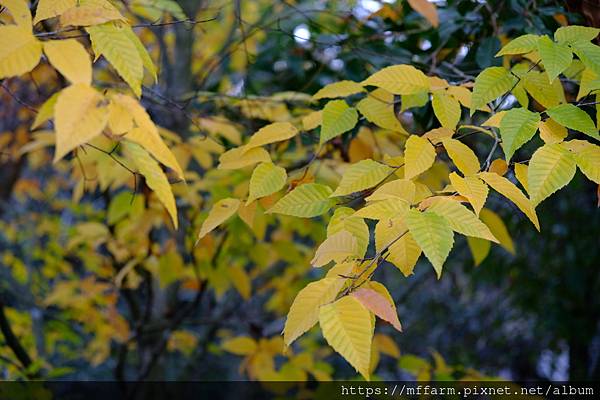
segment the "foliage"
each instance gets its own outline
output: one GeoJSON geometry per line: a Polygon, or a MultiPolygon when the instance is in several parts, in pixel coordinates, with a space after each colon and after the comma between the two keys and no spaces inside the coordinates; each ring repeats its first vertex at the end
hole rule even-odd
{"type": "MultiPolygon", "coordinates": [[[[22,243],[27,235],[38,238],[29,255],[16,255],[8,249],[2,256],[16,286],[33,286],[30,302],[48,311],[55,319],[43,325],[42,346],[29,337],[23,345],[36,361],[21,359],[7,367],[12,377],[70,373],[54,366],[53,359],[82,357],[94,367],[103,364],[118,347],[117,378],[126,378],[125,364],[136,346],[142,355],[137,379],[145,379],[154,371],[161,352],[227,352],[244,358],[239,369],[255,380],[331,380],[330,351],[310,329],[318,323],[324,340],[367,380],[374,376],[381,353],[398,360],[400,367],[418,377],[430,378],[431,367],[425,359],[401,354],[391,336],[377,332],[376,318],[402,331],[393,292],[375,278],[383,265],[395,265],[398,279],[412,276],[422,253],[439,279],[443,280],[448,258],[459,236],[465,236],[476,264],[484,262],[493,242],[514,253],[514,244],[500,213],[489,200],[494,192],[513,205],[540,231],[537,206],[571,182],[578,168],[591,181],[600,186],[600,148],[598,142],[600,47],[593,43],[599,29],[574,25],[560,27],[552,35],[527,33],[499,46],[481,43],[475,59],[482,72],[470,75],[450,64],[438,69],[435,64],[457,50],[442,43],[428,66],[423,63],[368,63],[359,76],[344,76],[309,93],[284,91],[249,96],[243,80],[244,96],[233,95],[236,84],[221,75],[211,57],[230,50],[219,21],[207,20],[209,36],[192,57],[182,61],[173,41],[184,41],[184,25],[201,19],[205,10],[191,7],[193,19],[185,19],[186,8],[172,1],[136,1],[133,8],[107,0],[60,2],[60,8],[40,0],[32,15],[26,0],[0,1],[9,10],[0,29],[0,79],[18,81],[41,83],[48,97],[13,129],[18,133],[22,123],[31,123],[32,135],[13,152],[16,159],[26,157],[33,173],[54,176],[41,190],[24,177],[15,188],[15,197],[28,196],[50,207],[30,218],[19,212],[23,225],[3,222],[3,242],[22,243]],[[213,324],[206,330],[203,344],[182,322],[203,305],[205,311],[220,305],[211,318],[219,321],[237,310],[226,301],[230,289],[248,304],[259,300],[265,312],[287,316],[281,337],[265,328],[251,337],[213,324]],[[178,63],[190,64],[191,72],[213,85],[208,94],[183,81],[185,91],[179,91],[178,63]],[[160,91],[158,59],[172,66],[164,96],[160,91]],[[173,29],[162,36],[133,28],[173,29]],[[140,293],[146,292],[151,305],[139,304],[140,293]],[[210,338],[220,337],[220,349],[211,347],[210,338]],[[58,324],[65,319],[74,324],[66,330],[58,324]],[[187,106],[201,103],[191,116],[187,106]],[[54,146],[53,160],[44,148],[54,146]],[[71,200],[63,195],[72,189],[71,200]]],[[[248,49],[266,45],[267,39],[241,28],[245,50],[233,47],[226,68],[240,74],[251,69],[248,49]]],[[[441,26],[438,11],[431,2],[412,0],[407,3],[426,19],[409,12],[407,22],[417,19],[424,30],[441,26]]],[[[23,311],[10,310],[15,332],[26,332],[41,324],[23,311]]],[[[369,18],[400,23],[399,8],[387,4],[369,18]]],[[[439,376],[459,374],[433,354],[439,376]]],[[[265,2],[248,2],[250,12],[271,6],[265,2]]],[[[238,29],[234,13],[222,19],[234,30],[238,29]]],[[[297,11],[297,5],[285,2],[276,6],[297,11]]]]}

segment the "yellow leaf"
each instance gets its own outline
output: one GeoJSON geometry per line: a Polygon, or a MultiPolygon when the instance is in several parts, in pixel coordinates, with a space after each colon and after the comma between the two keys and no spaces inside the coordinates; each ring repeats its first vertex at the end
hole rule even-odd
{"type": "Polygon", "coordinates": [[[489,191],[487,185],[478,178],[474,176],[471,176],[463,178],[453,172],[449,176],[449,178],[453,188],[462,196],[468,199],[474,210],[477,216],[485,204],[489,191]]]}
{"type": "Polygon", "coordinates": [[[345,280],[336,276],[334,277],[327,277],[318,281],[309,284],[299,292],[292,304],[288,313],[283,332],[285,345],[288,346],[295,340],[317,323],[319,318],[319,309],[321,306],[334,301],[338,293],[344,284],[345,280]]]}
{"type": "Polygon", "coordinates": [[[461,109],[460,104],[457,100],[443,92],[435,92],[432,97],[432,106],[435,114],[442,126],[442,127],[454,130],[460,119],[461,115],[461,109]]]}
{"type": "Polygon", "coordinates": [[[429,90],[430,82],[426,75],[422,72],[410,65],[394,65],[383,69],[373,74],[362,83],[363,86],[374,86],[382,88],[393,94],[405,95],[416,94],[423,91],[429,90]]]}
{"type": "Polygon", "coordinates": [[[174,155],[161,138],[157,131],[147,131],[140,128],[134,128],[125,135],[124,138],[129,141],[139,144],[155,158],[160,162],[174,171],[180,179],[183,179],[183,171],[174,155]]]}
{"type": "Polygon", "coordinates": [[[514,167],[515,176],[517,179],[521,184],[525,190],[525,191],[529,193],[528,178],[528,167],[526,164],[516,163],[514,167]]]}
{"type": "Polygon", "coordinates": [[[440,78],[436,76],[428,76],[428,78],[430,82],[430,88],[431,92],[443,91],[443,90],[448,88],[449,84],[447,80],[440,78]]]}
{"type": "Polygon", "coordinates": [[[264,148],[260,147],[255,148],[248,151],[245,151],[244,147],[237,147],[239,148],[234,148],[222,154],[219,158],[219,164],[218,169],[231,170],[238,169],[250,166],[260,162],[272,162],[269,153],[264,148]]]}
{"type": "Polygon", "coordinates": [[[568,133],[567,128],[559,124],[550,118],[544,121],[540,121],[539,126],[540,136],[544,142],[548,144],[559,143],[563,141],[567,137],[568,133]]]}
{"type": "Polygon", "coordinates": [[[320,89],[312,98],[316,100],[326,98],[331,98],[346,97],[355,94],[359,93],[364,92],[363,86],[359,83],[353,81],[347,80],[343,80],[343,81],[331,83],[320,89]]]}
{"type": "Polygon", "coordinates": [[[130,39],[128,35],[125,31],[127,28],[120,24],[110,22],[105,24],[90,26],[86,28],[90,36],[94,52],[97,58],[102,54],[114,68],[117,72],[129,85],[138,98],[141,96],[141,85],[144,73],[144,68],[143,61],[135,44],[130,39]]]}
{"type": "Polygon", "coordinates": [[[220,225],[224,223],[236,213],[240,205],[240,200],[232,198],[226,198],[219,201],[213,205],[207,217],[202,224],[201,229],[198,235],[198,240],[202,239],[205,236],[220,225]]]}
{"type": "Polygon", "coordinates": [[[552,194],[568,184],[574,176],[576,171],[576,164],[573,156],[566,148],[559,144],[546,144],[538,149],[532,156],[529,163],[528,176],[528,180],[532,206],[536,206],[552,194]]]}
{"type": "Polygon", "coordinates": [[[302,118],[302,121],[303,127],[305,131],[309,131],[316,128],[322,124],[322,110],[318,110],[320,111],[314,111],[308,114],[302,118]]]}
{"type": "Polygon", "coordinates": [[[356,238],[349,232],[345,230],[342,230],[328,237],[318,248],[313,259],[311,261],[312,267],[321,267],[333,261],[340,263],[344,261],[349,257],[354,256],[360,256],[357,251],[358,247],[356,238]]]}
{"type": "Polygon", "coordinates": [[[30,71],[36,67],[39,62],[42,51],[42,44],[33,35],[31,31],[31,27],[23,27],[15,25],[10,25],[6,26],[0,26],[0,79],[21,75],[30,71]]]}
{"type": "Polygon", "coordinates": [[[492,233],[498,240],[501,246],[505,249],[512,254],[515,254],[515,250],[513,242],[511,237],[503,221],[497,214],[490,210],[486,208],[481,210],[480,217],[482,221],[486,224],[492,233]]]}
{"type": "Polygon", "coordinates": [[[575,155],[575,159],[579,168],[587,178],[600,185],[600,147],[592,144],[588,142],[582,141],[584,143],[581,147],[574,150],[575,155]]]}
{"type": "Polygon", "coordinates": [[[239,127],[234,123],[230,121],[223,117],[217,116],[212,116],[205,118],[200,118],[198,121],[202,128],[209,132],[211,134],[215,136],[219,135],[236,145],[241,145],[241,133],[239,127]]]}
{"type": "Polygon", "coordinates": [[[427,0],[408,0],[408,2],[412,8],[428,20],[430,24],[434,27],[438,27],[439,23],[439,19],[435,5],[427,0]]]}
{"type": "Polygon", "coordinates": [[[327,227],[327,236],[329,237],[343,230],[350,232],[353,235],[357,242],[357,254],[364,255],[368,247],[370,235],[368,226],[363,219],[353,216],[355,211],[348,207],[338,207],[335,211],[327,227]]]}
{"type": "Polygon", "coordinates": [[[467,236],[467,242],[473,258],[475,266],[479,266],[485,259],[488,255],[491,249],[491,245],[490,241],[478,238],[467,236]]]}
{"type": "Polygon", "coordinates": [[[128,132],[134,128],[134,121],[131,113],[125,105],[115,100],[116,99],[111,99],[108,107],[109,113],[108,125],[111,131],[115,135],[122,135],[128,132]]]}
{"type": "Polygon", "coordinates": [[[374,343],[377,347],[380,352],[394,358],[400,357],[400,350],[397,344],[393,340],[390,336],[382,334],[375,334],[373,339],[374,343]]]}
{"type": "Polygon", "coordinates": [[[104,99],[102,95],[91,87],[84,84],[75,84],[64,89],[60,94],[57,100],[54,108],[55,112],[56,148],[54,160],[55,162],[59,160],[70,151],[101,134],[108,120],[108,112],[106,107],[101,106],[101,103],[104,99]]]}
{"type": "Polygon", "coordinates": [[[32,18],[29,6],[25,0],[0,0],[0,6],[6,7],[12,16],[16,24],[21,26],[25,29],[31,29],[32,22],[32,18]]]}
{"type": "Polygon", "coordinates": [[[405,215],[409,208],[409,204],[404,200],[400,198],[391,198],[372,203],[360,209],[353,214],[356,217],[366,218],[376,220],[384,219],[386,218],[401,217],[405,215]]]}
{"type": "Polygon", "coordinates": [[[242,266],[235,264],[228,267],[227,272],[233,286],[238,292],[244,300],[250,299],[251,295],[251,280],[248,274],[242,266]]]}
{"type": "Polygon", "coordinates": [[[434,147],[428,140],[415,135],[411,135],[406,142],[405,147],[405,179],[411,179],[428,170],[434,164],[436,153],[434,147]]]}
{"type": "Polygon", "coordinates": [[[366,97],[359,101],[356,107],[363,116],[370,122],[381,128],[403,133],[408,134],[396,116],[394,109],[394,95],[383,89],[377,89],[373,91],[366,97]]]}
{"type": "Polygon", "coordinates": [[[477,175],[495,190],[513,202],[530,220],[534,225],[538,231],[540,230],[538,218],[530,201],[514,184],[507,179],[495,173],[487,172],[482,172],[477,175]]]}
{"type": "Polygon", "coordinates": [[[369,311],[357,300],[351,296],[346,296],[333,303],[322,306],[319,313],[319,322],[324,336],[330,346],[350,363],[356,370],[362,374],[365,379],[369,380],[369,371],[372,341],[374,330],[374,325],[369,311]]]}
{"type": "MultiPolygon", "coordinates": [[[[469,109],[471,108],[471,102],[472,94],[470,90],[466,87],[462,86],[449,86],[447,89],[448,94],[449,94],[459,101],[463,106],[469,109]]],[[[490,108],[486,105],[479,107],[479,111],[491,112],[490,108]]]]}
{"type": "Polygon", "coordinates": [[[374,161],[370,159],[366,159],[352,165],[346,170],[342,176],[341,182],[335,191],[331,196],[344,196],[356,192],[371,188],[379,183],[383,180],[391,175],[394,169],[382,163],[374,161]]]}
{"type": "Polygon", "coordinates": [[[53,66],[68,80],[72,83],[80,83],[90,85],[92,81],[92,67],[90,57],[83,45],[74,39],[67,39],[63,40],[53,40],[44,42],[44,52],[53,66]]]}
{"type": "Polygon", "coordinates": [[[240,336],[234,338],[223,341],[221,347],[226,351],[240,356],[253,354],[257,351],[258,347],[256,341],[250,337],[244,336],[240,336]]]}
{"type": "Polygon", "coordinates": [[[238,215],[252,230],[254,227],[254,221],[256,214],[257,206],[257,202],[253,202],[249,204],[240,204],[238,211],[238,215]]]}
{"type": "Polygon", "coordinates": [[[505,116],[506,112],[507,111],[500,111],[491,116],[491,117],[484,122],[483,121],[482,126],[485,126],[499,128],[503,117],[505,116]]]}
{"type": "Polygon", "coordinates": [[[56,102],[60,93],[61,92],[56,92],[42,104],[43,105],[39,108],[34,121],[31,127],[31,130],[35,130],[51,118],[54,114],[54,110],[56,102]]]}
{"type": "Polygon", "coordinates": [[[266,213],[276,213],[305,218],[315,217],[326,213],[336,202],[329,198],[332,192],[331,188],[325,185],[314,183],[307,183],[297,187],[282,198],[272,207],[266,213]]]}
{"type": "Polygon", "coordinates": [[[130,160],[134,163],[138,171],[145,179],[147,185],[156,195],[159,200],[167,210],[172,220],[175,229],[179,228],[178,227],[177,210],[174,196],[167,177],[162,170],[157,162],[139,145],[132,143],[124,143],[124,147],[130,160]]]}
{"type": "Polygon", "coordinates": [[[411,275],[416,264],[421,254],[422,250],[415,241],[408,229],[402,217],[398,218],[381,219],[377,224],[375,228],[375,242],[377,252],[382,252],[386,247],[388,250],[386,260],[390,262],[402,272],[407,277],[411,275]]]}
{"type": "Polygon", "coordinates": [[[77,0],[40,0],[38,4],[36,9],[35,18],[33,22],[34,25],[43,20],[55,17],[60,15],[77,4],[77,0]]]}
{"type": "Polygon", "coordinates": [[[489,172],[492,172],[497,174],[501,176],[504,176],[508,170],[508,166],[507,162],[503,159],[499,158],[492,161],[489,168],[489,172]]]}
{"type": "Polygon", "coordinates": [[[276,166],[272,163],[260,163],[254,170],[250,179],[249,196],[246,205],[250,204],[256,199],[270,195],[282,189],[285,185],[287,178],[287,174],[284,168],[276,166]]]}
{"type": "Polygon", "coordinates": [[[416,186],[413,181],[405,179],[398,179],[384,184],[375,190],[370,196],[365,199],[368,202],[397,198],[403,199],[404,200],[411,204],[415,201],[416,190],[416,186]]]}
{"type": "Polygon", "coordinates": [[[275,122],[260,129],[255,133],[252,136],[247,144],[243,148],[243,154],[253,149],[264,145],[281,141],[287,140],[297,135],[298,131],[293,125],[288,122],[275,122]]]}
{"type": "Polygon", "coordinates": [[[480,164],[478,159],[474,152],[467,146],[458,140],[452,139],[444,139],[442,142],[448,154],[458,169],[462,172],[464,176],[468,176],[476,174],[480,169],[480,164]]]}
{"type": "Polygon", "coordinates": [[[60,21],[61,25],[66,26],[70,25],[77,26],[87,26],[98,25],[115,20],[120,20],[124,21],[125,19],[117,9],[107,0],[81,0],[74,6],[63,12],[60,16],[60,21]]]}
{"type": "Polygon", "coordinates": [[[447,197],[435,197],[431,205],[427,210],[435,213],[445,218],[453,230],[466,236],[476,237],[498,243],[498,241],[493,235],[485,224],[478,219],[476,215],[457,201],[447,197]]]}
{"type": "Polygon", "coordinates": [[[447,138],[451,138],[454,134],[453,130],[446,128],[442,127],[440,128],[436,128],[429,131],[422,135],[422,137],[428,140],[435,145],[441,144],[443,140],[447,138]]]}
{"type": "Polygon", "coordinates": [[[447,258],[454,243],[453,231],[448,221],[443,217],[430,211],[420,212],[412,208],[408,213],[406,219],[406,223],[409,230],[416,242],[421,248],[427,258],[432,264],[436,272],[439,280],[441,276],[443,264],[447,258]]]}

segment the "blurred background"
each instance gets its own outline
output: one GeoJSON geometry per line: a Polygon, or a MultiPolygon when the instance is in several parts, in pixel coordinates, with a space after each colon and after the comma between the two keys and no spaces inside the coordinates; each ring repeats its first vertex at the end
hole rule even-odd
{"type": "MultiPolygon", "coordinates": [[[[549,34],[565,23],[600,27],[600,4],[596,1],[480,0],[432,1],[435,15],[420,1],[388,0],[213,0],[137,1],[117,2],[134,24],[155,24],[135,29],[160,69],[159,83],[145,82],[143,101],[156,123],[168,130],[168,137],[193,176],[186,188],[176,184],[182,229],[174,233],[143,190],[132,198],[133,181],[103,160],[104,171],[83,172],[75,158],[52,166],[47,136],[28,130],[37,108],[65,82],[41,65],[28,78],[3,80],[0,92],[0,317],[0,376],[5,379],[28,378],[141,380],[146,379],[216,380],[221,379],[354,379],[354,369],[326,347],[320,333],[312,331],[287,353],[282,353],[281,332],[290,303],[303,285],[321,275],[308,265],[315,244],[324,237],[325,221],[284,220],[275,230],[265,218],[261,236],[236,219],[223,231],[193,246],[201,222],[214,199],[226,197],[245,176],[212,171],[214,156],[265,123],[310,107],[305,98],[329,83],[345,79],[360,81],[386,65],[409,64],[454,83],[469,82],[484,68],[506,62],[493,56],[510,39],[526,33],[549,34]],[[207,134],[221,137],[218,147],[200,139],[207,134]],[[185,21],[162,25],[156,21],[185,21]],[[231,339],[245,337],[250,343],[231,339]]],[[[538,208],[542,229],[539,234],[516,208],[492,195],[490,205],[504,220],[514,246],[514,253],[496,245],[477,267],[466,241],[457,241],[440,281],[423,258],[410,278],[403,278],[394,267],[380,268],[376,278],[386,284],[396,301],[404,332],[400,334],[378,325],[375,378],[456,379],[460,377],[498,377],[523,380],[600,380],[600,218],[597,188],[578,172],[573,183],[538,208]]],[[[401,121],[415,132],[426,132],[437,123],[429,106],[398,110],[401,121]]],[[[104,70],[94,76],[99,86],[117,87],[116,78],[104,70]]],[[[515,158],[526,159],[526,150],[515,158]]]]}

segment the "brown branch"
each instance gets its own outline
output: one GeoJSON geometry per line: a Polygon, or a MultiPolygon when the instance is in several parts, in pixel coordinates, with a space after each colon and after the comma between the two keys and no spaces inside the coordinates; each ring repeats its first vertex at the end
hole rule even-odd
{"type": "MultiPolygon", "coordinates": [[[[7,345],[12,351],[22,365],[24,369],[28,369],[32,365],[32,360],[31,358],[19,340],[14,333],[7,317],[4,310],[4,304],[0,299],[0,330],[4,337],[5,341],[7,345]]],[[[38,374],[27,374],[31,377],[34,377],[38,374]]]]}

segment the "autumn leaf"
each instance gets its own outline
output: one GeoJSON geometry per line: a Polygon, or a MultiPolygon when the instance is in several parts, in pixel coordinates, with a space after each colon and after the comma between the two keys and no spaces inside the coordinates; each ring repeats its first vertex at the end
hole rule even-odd
{"type": "Polygon", "coordinates": [[[75,84],[64,89],[58,97],[54,109],[54,114],[56,134],[56,149],[54,159],[55,162],[59,160],[72,150],[101,134],[107,123],[108,117],[108,111],[106,107],[102,105],[103,97],[99,92],[87,85],[83,84],[75,84]]]}
{"type": "Polygon", "coordinates": [[[240,201],[238,199],[226,198],[215,203],[203,223],[200,231],[198,235],[198,240],[202,239],[205,236],[220,225],[224,223],[236,213],[240,205],[240,201]]]}

